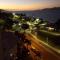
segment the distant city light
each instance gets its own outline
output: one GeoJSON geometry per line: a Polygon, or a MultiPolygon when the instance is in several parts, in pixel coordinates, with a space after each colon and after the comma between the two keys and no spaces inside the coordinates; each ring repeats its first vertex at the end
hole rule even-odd
{"type": "Polygon", "coordinates": [[[21,23],[20,23],[17,25],[21,25],[21,23]]]}
{"type": "Polygon", "coordinates": [[[27,24],[32,25],[30,22],[27,22],[27,24]]]}
{"type": "Polygon", "coordinates": [[[38,23],[39,19],[39,18],[37,18],[36,20],[38,23]]]}
{"type": "Polygon", "coordinates": [[[11,58],[13,55],[11,52],[10,54],[11,58]]]}
{"type": "Polygon", "coordinates": [[[46,27],[49,31],[53,31],[55,29],[51,27],[46,27]]]}
{"type": "Polygon", "coordinates": [[[45,24],[46,26],[46,23],[42,23],[44,24],[40,24],[44,26],[45,24]]]}
{"type": "Polygon", "coordinates": [[[23,18],[22,20],[24,20],[23,18]]]}
{"type": "Polygon", "coordinates": [[[11,14],[15,15],[15,13],[13,13],[11,14]]]}

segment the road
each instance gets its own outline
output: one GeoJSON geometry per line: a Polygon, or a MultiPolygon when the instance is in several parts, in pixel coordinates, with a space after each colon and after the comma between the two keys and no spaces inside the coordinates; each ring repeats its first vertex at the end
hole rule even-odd
{"type": "Polygon", "coordinates": [[[42,32],[50,34],[56,36],[60,36],[60,33],[51,32],[44,30],[39,30],[42,32]]]}
{"type": "Polygon", "coordinates": [[[26,38],[32,40],[32,46],[36,48],[35,49],[39,50],[42,54],[42,60],[60,60],[60,55],[55,53],[54,51],[50,49],[40,42],[39,41],[36,37],[32,36],[32,34],[26,34],[26,38]]]}
{"type": "MultiPolygon", "coordinates": [[[[60,60],[60,55],[57,54],[53,51],[44,45],[43,43],[39,42],[41,40],[39,40],[35,37],[33,36],[35,35],[29,34],[25,34],[27,39],[32,40],[32,44],[29,48],[31,56],[33,59],[34,60],[35,60],[37,59],[35,58],[39,58],[36,60],[55,60],[60,60]],[[42,58],[41,59],[36,56],[36,55],[31,49],[32,46],[32,48],[33,48],[42,53],[42,58]]],[[[4,46],[9,52],[11,50],[8,50],[10,46],[12,48],[14,49],[12,49],[14,54],[17,52],[15,52],[16,50],[16,46],[13,48],[12,45],[13,47],[16,43],[15,39],[14,34],[11,33],[11,32],[7,33],[7,32],[3,34],[3,39],[2,37],[4,44],[4,46]],[[12,43],[11,44],[11,42],[12,42],[12,43]],[[8,43],[10,44],[7,44],[8,43]],[[14,44],[13,45],[13,43],[14,43],[14,44]],[[6,46],[7,47],[5,47],[5,46],[6,46]]],[[[1,51],[2,49],[3,48],[0,49],[1,51]]],[[[1,60],[3,60],[2,58],[1,60]]],[[[1,54],[2,56],[2,53],[1,54]]]]}

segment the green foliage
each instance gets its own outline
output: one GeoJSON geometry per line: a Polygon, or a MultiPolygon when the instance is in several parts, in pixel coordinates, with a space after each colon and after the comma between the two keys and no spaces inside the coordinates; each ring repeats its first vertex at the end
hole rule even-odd
{"type": "Polygon", "coordinates": [[[4,25],[5,23],[5,21],[1,19],[0,20],[0,25],[4,25]]]}
{"type": "Polygon", "coordinates": [[[12,27],[12,30],[17,31],[21,30],[20,29],[20,26],[18,24],[14,24],[12,27]]]}

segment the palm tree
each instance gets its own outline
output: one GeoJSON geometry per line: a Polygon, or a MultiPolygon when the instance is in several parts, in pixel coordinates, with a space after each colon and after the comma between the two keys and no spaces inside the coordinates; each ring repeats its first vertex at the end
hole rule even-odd
{"type": "Polygon", "coordinates": [[[25,30],[29,28],[29,25],[27,24],[22,24],[21,27],[24,31],[25,34],[25,30]]]}

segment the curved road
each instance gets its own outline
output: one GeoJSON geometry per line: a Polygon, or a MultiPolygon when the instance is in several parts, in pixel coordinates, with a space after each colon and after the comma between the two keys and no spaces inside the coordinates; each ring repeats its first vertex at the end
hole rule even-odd
{"type": "Polygon", "coordinates": [[[42,60],[60,60],[60,55],[55,53],[54,51],[50,49],[40,42],[38,41],[41,41],[34,36],[35,35],[30,34],[26,34],[26,38],[30,40],[32,40],[32,46],[36,48],[35,49],[40,51],[42,54],[42,60]]]}

